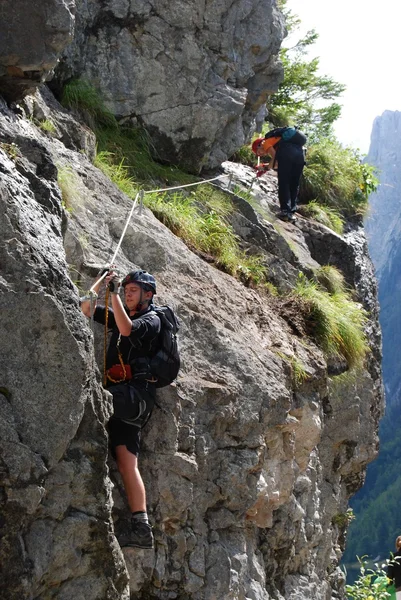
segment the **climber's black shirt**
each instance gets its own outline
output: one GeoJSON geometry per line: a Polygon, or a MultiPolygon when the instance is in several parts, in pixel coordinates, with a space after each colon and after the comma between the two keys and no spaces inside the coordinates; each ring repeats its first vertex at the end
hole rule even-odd
{"type": "MultiPolygon", "coordinates": [[[[132,328],[130,336],[121,335],[119,348],[123,359],[124,364],[132,364],[133,360],[137,358],[151,356],[156,350],[158,336],[161,328],[160,318],[152,310],[154,305],[151,305],[142,311],[129,318],[132,320],[132,328]]],[[[119,331],[115,319],[113,310],[109,307],[108,312],[108,329],[111,330],[111,336],[107,351],[106,362],[106,369],[108,369],[113,365],[120,364],[117,349],[117,344],[119,336],[119,331]]],[[[94,314],[94,320],[105,325],[106,311],[104,306],[96,306],[94,314]]]]}

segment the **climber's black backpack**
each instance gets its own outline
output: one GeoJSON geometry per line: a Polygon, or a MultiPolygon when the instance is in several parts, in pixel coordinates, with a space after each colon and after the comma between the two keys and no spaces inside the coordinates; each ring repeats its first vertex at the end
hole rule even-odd
{"type": "Polygon", "coordinates": [[[282,141],[291,143],[297,145],[302,146],[306,143],[307,139],[304,133],[303,133],[295,127],[279,127],[281,128],[276,128],[270,131],[265,134],[265,138],[267,139],[271,137],[281,137],[282,141]]]}
{"type": "Polygon", "coordinates": [[[156,306],[152,308],[161,320],[161,329],[159,334],[157,350],[149,359],[150,372],[157,381],[154,386],[157,388],[164,387],[172,383],[177,377],[180,367],[180,359],[177,339],[177,335],[180,325],[179,321],[172,308],[166,305],[164,306],[156,306]]]}

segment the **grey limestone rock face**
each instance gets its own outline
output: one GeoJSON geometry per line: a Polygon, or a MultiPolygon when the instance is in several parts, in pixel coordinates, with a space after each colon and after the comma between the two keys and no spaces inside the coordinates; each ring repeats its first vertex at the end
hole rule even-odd
{"type": "Polygon", "coordinates": [[[140,2],[124,0],[59,0],[50,2],[4,1],[1,8],[0,33],[0,90],[12,100],[40,82],[50,78],[60,58],[62,63],[57,67],[57,82],[76,77],[86,79],[99,91],[113,113],[121,119],[138,121],[146,127],[152,139],[155,154],[164,160],[181,166],[193,172],[218,166],[240,147],[263,120],[265,103],[269,93],[276,90],[282,78],[282,66],[277,56],[284,33],[283,18],[274,0],[208,0],[140,2]]]}
{"type": "MultiPolygon", "coordinates": [[[[156,539],[155,550],[119,549],[116,538],[126,525],[129,515],[121,484],[112,459],[107,457],[106,421],[110,413],[110,399],[101,387],[89,325],[79,312],[77,287],[88,290],[98,266],[107,263],[119,240],[131,203],[90,161],[87,155],[44,133],[30,120],[17,116],[1,104],[0,135],[1,204],[4,217],[0,224],[0,303],[2,308],[0,357],[3,368],[0,383],[1,520],[3,536],[0,548],[2,586],[11,600],[122,599],[255,600],[344,599],[343,576],[338,565],[343,551],[347,502],[363,480],[365,466],[377,453],[377,425],[382,409],[380,346],[374,279],[362,231],[357,228],[342,238],[322,226],[300,217],[297,226],[279,221],[275,175],[255,184],[252,204],[230,192],[236,210],[231,223],[247,248],[259,248],[284,292],[295,283],[299,270],[310,276],[317,265],[329,262],[342,269],[357,298],[370,310],[367,331],[373,352],[358,374],[329,375],[329,365],[321,350],[284,315],[273,299],[245,286],[196,255],[146,208],[133,216],[117,259],[121,273],[140,267],[153,271],[158,283],[157,303],[173,305],[181,319],[180,342],[182,370],[176,383],[158,392],[158,403],[143,434],[140,467],[146,484],[149,511],[156,539]],[[68,167],[74,175],[74,192],[70,198],[69,214],[62,207],[56,172],[68,167]],[[294,378],[294,362],[302,367],[304,377],[294,378]]],[[[50,105],[43,93],[26,99],[25,110],[46,112],[50,105]]],[[[251,176],[248,169],[225,163],[239,186],[251,176]]],[[[103,328],[94,330],[99,370],[102,366],[103,328]]],[[[51,116],[61,129],[63,111],[53,99],[51,116]]]]}
{"type": "Polygon", "coordinates": [[[93,355],[88,330],[77,306],[77,293],[68,274],[62,235],[62,209],[60,191],[57,184],[57,168],[46,146],[23,121],[17,118],[2,104],[0,108],[0,170],[1,174],[0,193],[1,214],[0,233],[0,304],[1,308],[0,347],[1,380],[0,384],[1,524],[2,531],[0,551],[2,597],[8,600],[69,598],[123,598],[126,582],[120,550],[113,539],[113,528],[108,507],[110,503],[110,485],[105,458],[107,443],[105,428],[110,406],[96,380],[93,355]],[[104,571],[103,562],[109,563],[104,571]]]}
{"type": "Polygon", "coordinates": [[[0,84],[3,94],[7,91],[9,96],[17,95],[24,89],[33,87],[37,83],[44,80],[54,68],[64,48],[73,38],[75,14],[75,0],[40,0],[33,2],[29,0],[2,0],[0,11],[0,84]]]}
{"type": "Polygon", "coordinates": [[[78,0],[75,39],[66,51],[58,69],[58,78],[82,77],[88,80],[99,90],[114,114],[125,119],[137,118],[149,131],[157,154],[161,159],[179,164],[193,172],[219,165],[246,141],[255,128],[255,119],[270,93],[276,90],[282,78],[282,68],[277,56],[284,33],[282,16],[273,0],[210,0],[129,2],[125,0],[110,0],[103,2],[92,0],[78,0]]]}

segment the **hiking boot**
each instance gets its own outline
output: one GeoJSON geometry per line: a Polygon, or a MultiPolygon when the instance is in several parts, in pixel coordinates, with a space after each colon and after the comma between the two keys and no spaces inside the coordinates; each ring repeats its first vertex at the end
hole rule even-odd
{"type": "Polygon", "coordinates": [[[287,220],[294,223],[295,221],[296,223],[297,218],[294,213],[289,213],[287,216],[287,220]]]}
{"type": "Polygon", "coordinates": [[[147,523],[135,520],[131,520],[131,530],[125,535],[121,537],[120,543],[121,547],[135,547],[145,549],[150,549],[154,548],[154,538],[151,526],[147,523]]]}
{"type": "Polygon", "coordinates": [[[280,211],[279,215],[278,215],[280,219],[284,221],[288,221],[288,216],[289,216],[287,212],[285,211],[280,211]]]}

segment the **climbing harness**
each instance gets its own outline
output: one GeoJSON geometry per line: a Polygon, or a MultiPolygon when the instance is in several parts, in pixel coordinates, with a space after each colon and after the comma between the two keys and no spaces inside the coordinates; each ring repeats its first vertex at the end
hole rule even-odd
{"type": "Polygon", "coordinates": [[[121,383],[127,379],[127,370],[126,365],[124,365],[123,359],[119,348],[121,340],[121,334],[119,335],[117,343],[117,352],[119,360],[122,370],[123,377],[120,379],[113,379],[109,372],[106,368],[107,344],[108,327],[109,305],[109,301],[110,291],[107,286],[105,297],[105,317],[104,340],[104,366],[103,381],[103,385],[106,386],[108,380],[114,383],[121,383]]]}

